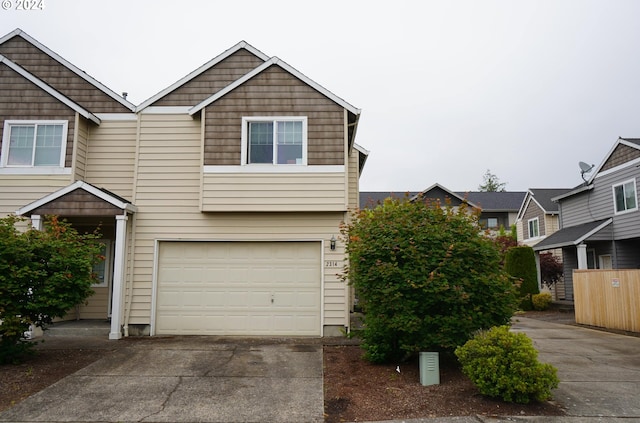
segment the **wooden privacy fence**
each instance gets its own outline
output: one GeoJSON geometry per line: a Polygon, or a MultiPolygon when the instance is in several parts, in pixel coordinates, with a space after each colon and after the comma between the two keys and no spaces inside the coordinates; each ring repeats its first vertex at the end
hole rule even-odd
{"type": "Polygon", "coordinates": [[[575,318],[576,323],[607,328],[636,332],[640,332],[640,270],[573,270],[575,318]]]}

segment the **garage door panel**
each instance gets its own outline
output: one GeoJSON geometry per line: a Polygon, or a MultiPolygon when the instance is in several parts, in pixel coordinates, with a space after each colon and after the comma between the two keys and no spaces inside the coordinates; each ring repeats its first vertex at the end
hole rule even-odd
{"type": "Polygon", "coordinates": [[[320,242],[313,242],[160,242],[156,312],[156,334],[309,335],[320,335],[320,242]]]}

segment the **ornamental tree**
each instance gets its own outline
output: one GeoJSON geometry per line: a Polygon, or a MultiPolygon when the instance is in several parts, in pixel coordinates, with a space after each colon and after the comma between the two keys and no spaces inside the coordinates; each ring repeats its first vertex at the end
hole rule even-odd
{"type": "Polygon", "coordinates": [[[393,199],[388,199],[373,210],[363,210],[357,213],[351,223],[344,225],[342,232],[345,239],[349,260],[342,276],[354,286],[364,313],[364,328],[360,334],[366,358],[376,363],[402,360],[420,351],[452,351],[458,346],[462,345],[478,330],[508,323],[516,307],[514,288],[500,264],[500,253],[495,243],[482,234],[476,215],[466,208],[441,207],[439,203],[410,202],[393,199]]]}
{"type": "Polygon", "coordinates": [[[99,237],[98,233],[80,235],[69,223],[48,216],[44,223],[44,230],[29,229],[23,232],[16,229],[16,223],[23,219],[15,217],[0,218],[0,321],[0,363],[13,362],[17,361],[26,353],[30,351],[32,344],[23,339],[24,332],[28,330],[30,325],[44,328],[56,318],[64,316],[68,310],[81,303],[93,293],[91,286],[97,279],[93,271],[94,265],[104,259],[101,255],[101,245],[96,241],[99,237]]]}

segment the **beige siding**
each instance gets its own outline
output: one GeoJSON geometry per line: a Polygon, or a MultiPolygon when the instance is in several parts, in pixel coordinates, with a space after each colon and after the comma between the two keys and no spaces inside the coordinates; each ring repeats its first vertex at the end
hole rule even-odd
{"type": "Polygon", "coordinates": [[[559,216],[557,215],[551,215],[547,214],[544,219],[545,232],[548,236],[559,230],[559,216]]]}
{"type": "Polygon", "coordinates": [[[4,216],[15,213],[15,211],[53,192],[70,184],[71,182],[71,175],[0,175],[0,216],[4,216]]]}
{"type": "Polygon", "coordinates": [[[88,122],[76,113],[76,117],[75,121],[77,130],[75,135],[74,144],[74,152],[72,170],[75,180],[84,180],[85,178],[87,153],[88,131],[88,122]]]}
{"type": "Polygon", "coordinates": [[[109,287],[93,287],[94,294],[75,310],[70,311],[68,315],[70,317],[84,319],[102,319],[106,320],[108,316],[109,287]]]}
{"type": "Polygon", "coordinates": [[[523,228],[524,224],[523,220],[518,220],[516,223],[517,239],[518,241],[523,242],[525,241],[524,236],[524,232],[523,228]]]}
{"type": "Polygon", "coordinates": [[[339,237],[339,224],[345,217],[345,212],[307,213],[200,213],[201,148],[200,122],[187,116],[149,115],[142,114],[141,119],[139,155],[136,195],[134,201],[139,210],[134,216],[136,244],[134,253],[135,263],[133,270],[133,296],[130,308],[130,324],[149,324],[151,320],[152,294],[156,240],[166,239],[199,240],[325,240],[324,261],[338,261],[339,267],[324,267],[324,325],[348,325],[345,302],[345,286],[336,275],[341,269],[344,251],[343,246],[339,241],[335,251],[330,251],[328,241],[332,236],[339,237]]]}
{"type": "Polygon", "coordinates": [[[359,206],[359,156],[360,154],[354,147],[348,160],[347,177],[347,200],[349,210],[356,210],[359,206]]]}
{"type": "Polygon", "coordinates": [[[230,211],[345,211],[345,176],[343,172],[333,173],[262,173],[204,174],[203,189],[202,210],[211,212],[230,211]]]}
{"type": "Polygon", "coordinates": [[[136,148],[136,137],[137,121],[103,121],[100,126],[92,125],[89,129],[89,138],[87,155],[85,179],[87,182],[106,189],[128,200],[132,200],[134,183],[136,148]]]}

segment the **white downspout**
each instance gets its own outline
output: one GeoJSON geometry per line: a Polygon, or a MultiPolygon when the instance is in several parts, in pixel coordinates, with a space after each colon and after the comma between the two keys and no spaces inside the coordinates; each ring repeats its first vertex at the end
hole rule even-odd
{"type": "Polygon", "coordinates": [[[129,329],[128,325],[130,317],[131,306],[133,294],[133,282],[134,264],[133,255],[135,254],[136,224],[137,220],[134,214],[132,217],[132,223],[131,230],[132,234],[130,248],[129,248],[131,260],[129,262],[129,276],[125,282],[125,293],[124,326],[124,337],[129,337],[129,329]]]}
{"type": "Polygon", "coordinates": [[[123,305],[123,291],[124,273],[126,257],[126,245],[127,223],[128,217],[125,211],[125,214],[116,216],[116,238],[114,258],[113,290],[112,299],[112,312],[111,327],[109,339],[116,340],[122,338],[121,328],[123,305]]]}

